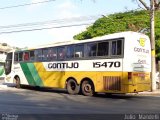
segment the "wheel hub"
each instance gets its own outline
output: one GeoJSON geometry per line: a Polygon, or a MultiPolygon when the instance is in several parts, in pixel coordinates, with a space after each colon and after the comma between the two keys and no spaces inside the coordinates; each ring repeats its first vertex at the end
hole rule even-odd
{"type": "Polygon", "coordinates": [[[88,84],[87,83],[84,87],[84,89],[86,92],[90,92],[91,90],[91,86],[88,84]]]}
{"type": "Polygon", "coordinates": [[[75,90],[76,87],[75,83],[71,83],[71,89],[74,90],[75,90]]]}

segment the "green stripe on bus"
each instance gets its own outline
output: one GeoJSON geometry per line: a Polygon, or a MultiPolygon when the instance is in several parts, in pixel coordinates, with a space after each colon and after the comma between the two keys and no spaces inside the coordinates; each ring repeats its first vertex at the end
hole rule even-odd
{"type": "Polygon", "coordinates": [[[43,83],[41,79],[38,74],[38,73],[33,63],[22,63],[20,64],[22,69],[29,84],[29,85],[38,86],[43,86],[43,83]]]}
{"type": "Polygon", "coordinates": [[[0,67],[0,76],[3,75],[4,71],[4,67],[0,67]]]}
{"type": "Polygon", "coordinates": [[[29,69],[30,70],[34,80],[37,86],[43,86],[43,83],[36,69],[34,64],[32,63],[27,63],[27,65],[29,69]]]}
{"type": "Polygon", "coordinates": [[[29,69],[27,64],[25,63],[20,63],[21,67],[26,78],[30,86],[31,85],[36,85],[35,81],[34,80],[30,70],[29,69]]]}

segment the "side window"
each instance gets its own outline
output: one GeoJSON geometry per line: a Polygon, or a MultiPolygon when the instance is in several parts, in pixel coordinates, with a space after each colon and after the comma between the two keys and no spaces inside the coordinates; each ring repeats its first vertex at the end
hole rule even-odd
{"type": "Polygon", "coordinates": [[[76,58],[80,58],[84,57],[84,44],[80,44],[82,45],[75,45],[75,49],[74,54],[76,58]]]}
{"type": "Polygon", "coordinates": [[[97,52],[97,43],[88,43],[85,51],[86,51],[86,57],[89,57],[96,56],[97,52]]]}
{"type": "Polygon", "coordinates": [[[61,60],[65,58],[65,47],[58,47],[58,59],[61,60]]]}
{"type": "Polygon", "coordinates": [[[101,42],[99,43],[98,44],[98,51],[97,56],[108,56],[109,54],[109,42],[101,42]]]}
{"type": "Polygon", "coordinates": [[[112,41],[111,48],[111,55],[122,55],[122,40],[115,40],[117,41],[112,41]]]}
{"type": "Polygon", "coordinates": [[[47,49],[42,49],[42,55],[43,53],[42,58],[44,61],[47,61],[49,57],[48,53],[48,49],[46,48],[47,49]]]}
{"type": "Polygon", "coordinates": [[[18,61],[23,61],[23,52],[19,52],[18,55],[19,53],[18,57],[19,55],[18,61]]]}
{"type": "Polygon", "coordinates": [[[17,62],[18,62],[18,53],[14,53],[14,61],[17,62]]]}
{"type": "Polygon", "coordinates": [[[69,45],[71,46],[67,46],[67,49],[66,58],[74,58],[74,45],[69,45]]]}
{"type": "Polygon", "coordinates": [[[23,55],[23,59],[24,61],[28,61],[29,59],[29,52],[24,52],[23,55]]]}
{"type": "Polygon", "coordinates": [[[118,40],[117,43],[117,55],[122,55],[122,40],[118,40]]]}
{"type": "Polygon", "coordinates": [[[39,49],[35,50],[35,57],[36,61],[42,61],[42,49],[39,49]]]}
{"type": "Polygon", "coordinates": [[[116,50],[117,52],[116,47],[116,41],[112,41],[112,55],[116,55],[116,50]]]}
{"type": "Polygon", "coordinates": [[[48,51],[48,59],[49,61],[54,60],[58,59],[57,58],[57,48],[49,48],[48,51]]]}
{"type": "Polygon", "coordinates": [[[34,61],[35,60],[35,56],[34,51],[30,51],[30,61],[34,61]]]}

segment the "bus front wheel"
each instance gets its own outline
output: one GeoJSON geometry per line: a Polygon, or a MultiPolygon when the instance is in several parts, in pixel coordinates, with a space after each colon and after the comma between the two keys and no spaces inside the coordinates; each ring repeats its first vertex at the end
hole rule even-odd
{"type": "Polygon", "coordinates": [[[94,87],[92,82],[87,80],[86,80],[82,82],[82,87],[81,88],[83,95],[88,96],[93,96],[94,94],[94,87]]]}
{"type": "Polygon", "coordinates": [[[15,77],[14,79],[14,83],[17,85],[14,87],[19,88],[21,87],[20,82],[20,78],[19,77],[15,77]]]}
{"type": "Polygon", "coordinates": [[[80,88],[76,81],[73,79],[69,79],[67,83],[67,89],[68,93],[74,95],[79,93],[80,88]]]}

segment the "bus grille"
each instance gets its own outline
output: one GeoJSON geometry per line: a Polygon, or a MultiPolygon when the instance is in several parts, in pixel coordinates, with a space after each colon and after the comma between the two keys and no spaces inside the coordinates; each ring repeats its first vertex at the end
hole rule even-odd
{"type": "Polygon", "coordinates": [[[104,89],[107,90],[116,90],[120,91],[121,89],[121,77],[119,76],[104,76],[103,79],[104,85],[104,89]]]}

